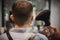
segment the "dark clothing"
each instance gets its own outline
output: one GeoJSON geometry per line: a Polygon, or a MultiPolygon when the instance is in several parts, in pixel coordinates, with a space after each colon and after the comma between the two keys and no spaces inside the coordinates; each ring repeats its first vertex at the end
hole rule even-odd
{"type": "Polygon", "coordinates": [[[10,30],[13,26],[14,28],[14,22],[12,21],[6,21],[6,28],[9,32],[9,28],[10,30]]]}

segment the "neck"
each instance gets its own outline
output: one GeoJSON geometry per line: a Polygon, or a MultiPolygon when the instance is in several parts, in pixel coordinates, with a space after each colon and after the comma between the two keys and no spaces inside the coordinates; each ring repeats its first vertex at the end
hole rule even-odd
{"type": "Polygon", "coordinates": [[[15,28],[29,28],[31,26],[28,24],[26,24],[22,26],[20,26],[16,24],[15,23],[15,28]]]}

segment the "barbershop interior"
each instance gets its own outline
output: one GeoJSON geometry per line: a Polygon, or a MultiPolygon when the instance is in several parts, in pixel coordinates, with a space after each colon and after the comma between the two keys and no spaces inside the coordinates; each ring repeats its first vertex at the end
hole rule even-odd
{"type": "MultiPolygon", "coordinates": [[[[35,33],[36,32],[44,35],[50,40],[50,38],[51,38],[55,37],[56,36],[56,39],[57,40],[59,39],[60,40],[60,4],[60,0],[25,0],[30,2],[31,2],[33,6],[33,12],[32,16],[33,14],[33,19],[31,23],[30,22],[30,27],[31,27],[33,32],[35,33]],[[52,36],[49,35],[55,34],[56,32],[56,34],[54,37],[54,35],[52,36]],[[59,36],[58,37],[58,35],[59,35],[59,36]]],[[[6,32],[7,31],[8,31],[12,28],[14,28],[14,22],[12,18],[9,16],[12,16],[11,11],[13,9],[11,9],[14,2],[20,1],[22,0],[0,0],[0,35],[6,32]]],[[[54,38],[53,40],[55,40],[54,38]]],[[[23,0],[23,1],[24,1],[24,0],[23,0]]]]}

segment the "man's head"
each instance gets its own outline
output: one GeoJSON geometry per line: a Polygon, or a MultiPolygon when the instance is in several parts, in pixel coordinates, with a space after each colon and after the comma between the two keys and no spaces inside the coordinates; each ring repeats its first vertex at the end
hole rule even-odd
{"type": "Polygon", "coordinates": [[[12,11],[14,19],[14,23],[18,25],[22,26],[28,22],[28,20],[29,22],[32,15],[32,13],[33,7],[31,3],[27,1],[19,1],[15,3],[14,3],[12,7],[12,11]]]}

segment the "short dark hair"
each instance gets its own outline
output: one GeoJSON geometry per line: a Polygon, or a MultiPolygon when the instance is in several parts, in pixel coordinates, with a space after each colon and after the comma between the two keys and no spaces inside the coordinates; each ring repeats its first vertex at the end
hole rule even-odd
{"type": "Polygon", "coordinates": [[[16,24],[24,25],[28,19],[31,15],[31,13],[33,9],[33,7],[31,3],[27,1],[19,1],[15,3],[14,3],[12,7],[13,17],[14,15],[14,20],[16,24]]]}

